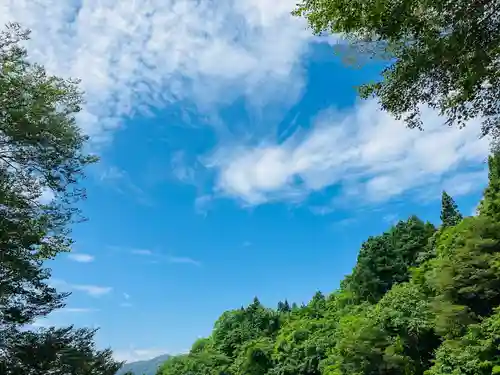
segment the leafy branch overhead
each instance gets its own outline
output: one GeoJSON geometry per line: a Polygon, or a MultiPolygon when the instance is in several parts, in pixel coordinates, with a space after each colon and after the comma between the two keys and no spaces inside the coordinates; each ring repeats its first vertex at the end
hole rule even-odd
{"type": "Polygon", "coordinates": [[[497,137],[500,120],[500,2],[496,0],[407,0],[391,1],[369,0],[302,0],[293,12],[295,16],[305,17],[314,34],[331,33],[341,35],[358,53],[367,54],[373,58],[381,58],[385,63],[379,81],[367,83],[360,88],[360,95],[365,98],[372,96],[378,98],[381,108],[404,120],[411,127],[425,127],[420,118],[420,105],[428,105],[445,117],[445,122],[449,125],[464,126],[468,120],[478,118],[482,120],[482,135],[490,134],[497,137]]]}

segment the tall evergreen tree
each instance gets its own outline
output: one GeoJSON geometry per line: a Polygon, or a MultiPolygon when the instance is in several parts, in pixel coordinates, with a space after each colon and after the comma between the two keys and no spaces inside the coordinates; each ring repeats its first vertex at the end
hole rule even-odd
{"type": "Polygon", "coordinates": [[[489,182],[484,192],[483,197],[478,209],[480,215],[488,216],[499,222],[500,220],[500,151],[496,150],[493,154],[489,156],[488,160],[489,174],[488,173],[489,182]]]}
{"type": "Polygon", "coordinates": [[[291,311],[291,308],[287,300],[283,301],[285,302],[280,301],[278,302],[277,311],[281,313],[287,313],[291,311]]]}
{"type": "Polygon", "coordinates": [[[451,196],[444,191],[442,192],[441,209],[441,213],[440,218],[444,227],[448,227],[457,225],[463,218],[463,217],[459,211],[457,206],[455,202],[451,196]]]}

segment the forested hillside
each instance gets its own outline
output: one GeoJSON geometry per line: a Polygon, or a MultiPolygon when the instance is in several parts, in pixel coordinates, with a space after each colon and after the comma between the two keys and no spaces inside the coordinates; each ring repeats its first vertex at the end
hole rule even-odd
{"type": "Polygon", "coordinates": [[[463,218],[452,198],[444,192],[442,198],[441,217],[442,223],[438,228],[415,217],[400,222],[380,235],[368,238],[361,247],[356,265],[351,274],[342,281],[339,289],[326,296],[318,291],[307,305],[298,306],[283,300],[275,309],[264,307],[257,298],[247,307],[224,312],[216,322],[210,337],[197,340],[188,354],[172,357],[159,369],[158,375],[371,375],[379,374],[390,375],[500,374],[500,153],[495,153],[489,160],[489,183],[479,207],[477,216],[463,218]]]}

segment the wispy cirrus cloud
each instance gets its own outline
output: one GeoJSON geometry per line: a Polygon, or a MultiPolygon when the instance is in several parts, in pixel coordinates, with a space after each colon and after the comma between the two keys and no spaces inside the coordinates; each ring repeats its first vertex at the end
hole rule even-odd
{"type": "Polygon", "coordinates": [[[147,256],[152,256],[154,255],[153,251],[152,251],[148,249],[132,249],[130,250],[131,254],[147,256]]]}
{"type": "Polygon", "coordinates": [[[168,255],[155,251],[147,249],[129,249],[130,253],[134,255],[144,256],[153,259],[155,263],[162,262],[170,263],[175,264],[188,264],[196,266],[202,266],[201,262],[189,257],[181,256],[168,255]]]}
{"type": "Polygon", "coordinates": [[[111,287],[106,287],[94,285],[87,285],[71,284],[71,288],[75,290],[84,292],[93,297],[99,297],[110,293],[114,289],[111,287]]]}
{"type": "Polygon", "coordinates": [[[144,190],[135,183],[126,171],[115,166],[109,166],[105,167],[101,167],[97,174],[97,178],[100,183],[112,189],[121,195],[134,197],[139,203],[149,206],[152,204],[152,200],[144,190]]]}
{"type": "Polygon", "coordinates": [[[132,307],[132,303],[130,302],[131,296],[127,293],[122,293],[122,295],[125,301],[120,303],[120,307],[129,308],[127,307],[132,307]]]}
{"type": "Polygon", "coordinates": [[[479,139],[479,121],[472,121],[464,130],[443,126],[443,119],[431,110],[422,109],[425,131],[411,130],[385,112],[380,111],[375,101],[365,101],[346,112],[327,111],[320,116],[309,132],[294,135],[284,142],[247,145],[230,143],[222,146],[209,158],[206,165],[217,173],[217,194],[237,199],[247,205],[257,205],[272,201],[303,202],[312,194],[333,186],[339,186],[340,190],[333,203],[352,202],[382,203],[412,191],[418,196],[438,196],[443,187],[458,196],[482,188],[486,174],[483,162],[489,150],[488,139],[479,139]]]}
{"type": "Polygon", "coordinates": [[[52,326],[52,325],[46,318],[43,318],[39,319],[28,325],[32,328],[47,328],[52,326]]]}
{"type": "Polygon", "coordinates": [[[113,291],[113,288],[108,286],[103,286],[87,284],[77,284],[69,283],[63,280],[57,279],[51,279],[50,284],[70,291],[78,291],[83,292],[87,294],[92,297],[100,297],[110,293],[113,291]]]}
{"type": "Polygon", "coordinates": [[[201,262],[198,261],[188,257],[168,256],[163,257],[165,258],[168,263],[181,264],[188,264],[196,266],[201,266],[201,262]]]}
{"type": "Polygon", "coordinates": [[[99,311],[98,309],[90,308],[75,308],[65,307],[65,308],[58,310],[54,311],[57,313],[90,313],[99,311]]]}
{"type": "Polygon", "coordinates": [[[70,253],[69,255],[68,253],[68,258],[73,261],[81,263],[89,263],[94,261],[95,259],[95,257],[93,255],[81,253],[70,253]]]}
{"type": "Polygon", "coordinates": [[[0,24],[16,21],[33,30],[32,39],[28,44],[30,55],[34,60],[45,65],[49,72],[83,79],[81,85],[86,93],[87,105],[78,120],[94,141],[107,140],[114,130],[121,126],[121,119],[139,114],[151,114],[153,110],[184,100],[193,101],[200,109],[210,109],[244,95],[255,106],[266,104],[271,100],[293,100],[302,86],[300,59],[312,37],[302,21],[289,15],[295,4],[295,0],[278,0],[271,2],[260,0],[199,1],[189,0],[157,0],[129,1],[109,0],[63,1],[8,0],[0,3],[0,24]]]}

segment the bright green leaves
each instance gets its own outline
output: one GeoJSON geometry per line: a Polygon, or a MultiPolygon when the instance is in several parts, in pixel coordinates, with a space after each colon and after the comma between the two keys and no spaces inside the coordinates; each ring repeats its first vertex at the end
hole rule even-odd
{"type": "Polygon", "coordinates": [[[435,363],[425,375],[456,375],[497,374],[500,367],[500,315],[497,310],[493,315],[478,324],[470,325],[465,335],[459,338],[445,341],[437,351],[436,356],[435,363]]]}
{"type": "Polygon", "coordinates": [[[256,298],[253,303],[246,308],[225,312],[218,320],[215,324],[212,336],[215,348],[229,357],[235,357],[237,352],[244,343],[250,340],[260,337],[271,337],[279,330],[279,316],[274,310],[263,307],[256,298]]]}
{"type": "Polygon", "coordinates": [[[241,347],[240,352],[233,365],[233,369],[232,373],[236,375],[260,375],[267,374],[273,367],[272,350],[273,352],[273,340],[268,337],[260,337],[260,338],[252,340],[246,343],[241,347]]]}
{"type": "Polygon", "coordinates": [[[340,321],[335,337],[336,343],[329,357],[324,363],[326,374],[422,374],[425,368],[429,366],[432,351],[438,346],[439,342],[433,330],[434,317],[428,300],[415,284],[405,283],[394,287],[381,299],[377,305],[369,307],[363,311],[356,314],[344,316],[340,321]]]}
{"type": "Polygon", "coordinates": [[[492,222],[488,217],[481,217],[466,218],[461,223],[445,232],[436,244],[438,251],[438,257],[432,261],[432,267],[428,274],[428,282],[436,294],[444,297],[455,304],[465,306],[473,313],[478,316],[487,316],[500,302],[500,223],[492,222]]]}
{"type": "Polygon", "coordinates": [[[230,375],[229,368],[231,363],[230,359],[216,352],[201,352],[194,354],[182,355],[171,357],[159,368],[157,374],[162,375],[230,375]]]}
{"type": "Polygon", "coordinates": [[[306,312],[300,312],[290,318],[281,329],[275,341],[273,357],[276,365],[271,373],[275,375],[320,375],[320,362],[327,357],[327,351],[334,344],[333,337],[335,331],[336,321],[326,318],[315,318],[306,312]]]}
{"type": "Polygon", "coordinates": [[[190,353],[193,354],[210,351],[213,345],[212,339],[208,338],[201,338],[194,342],[194,343],[191,348],[190,353]]]}
{"type": "Polygon", "coordinates": [[[488,217],[495,221],[500,222],[500,151],[497,151],[491,155],[488,160],[489,174],[489,183],[483,194],[483,198],[478,209],[480,215],[488,217]]]}
{"type": "Polygon", "coordinates": [[[376,302],[396,283],[408,281],[410,273],[410,268],[416,265],[418,256],[425,248],[435,230],[432,224],[423,222],[416,217],[412,217],[406,222],[401,221],[394,227],[380,236],[371,237],[363,244],[358,257],[358,261],[351,276],[346,279],[346,287],[352,291],[359,301],[365,301],[376,302]]]}

